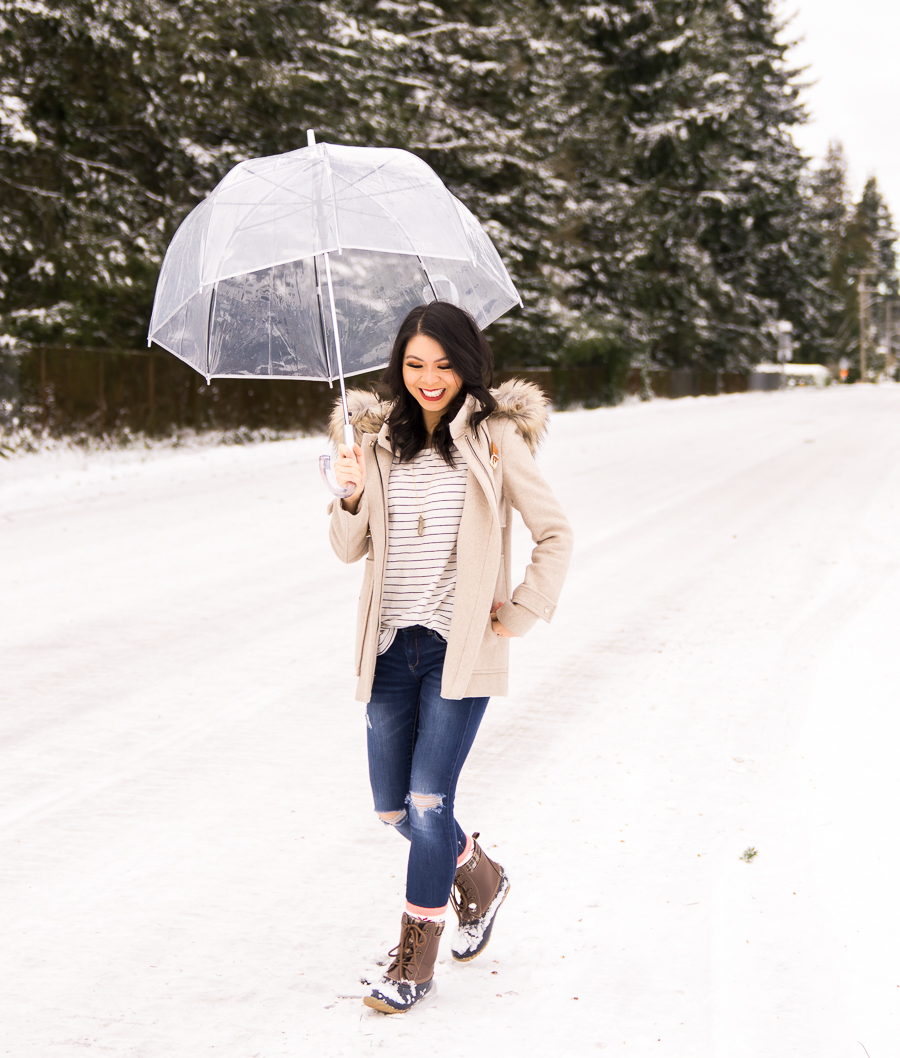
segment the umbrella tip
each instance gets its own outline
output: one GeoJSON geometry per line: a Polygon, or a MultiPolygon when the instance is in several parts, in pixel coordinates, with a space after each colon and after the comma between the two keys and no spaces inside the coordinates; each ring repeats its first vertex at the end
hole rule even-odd
{"type": "Polygon", "coordinates": [[[307,129],[307,146],[316,146],[315,132],[311,129],[307,129]]]}

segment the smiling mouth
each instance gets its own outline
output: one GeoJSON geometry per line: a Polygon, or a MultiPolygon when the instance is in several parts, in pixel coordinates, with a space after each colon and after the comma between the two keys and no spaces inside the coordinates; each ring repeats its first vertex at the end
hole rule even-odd
{"type": "Polygon", "coordinates": [[[439,401],[444,395],[447,389],[425,390],[420,388],[420,392],[425,400],[432,401],[439,401]]]}

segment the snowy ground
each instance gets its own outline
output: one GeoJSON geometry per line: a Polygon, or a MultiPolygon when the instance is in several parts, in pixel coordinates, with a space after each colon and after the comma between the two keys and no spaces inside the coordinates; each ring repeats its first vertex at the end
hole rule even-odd
{"type": "Polygon", "coordinates": [[[388,1018],[362,1008],[360,974],[396,942],[402,890],[404,843],[375,822],[368,803],[362,718],[349,665],[360,569],[341,567],[328,550],[317,439],[193,451],[23,457],[0,464],[2,582],[0,756],[0,1054],[23,1058],[100,1054],[149,1058],[412,1055],[637,1055],[713,1058],[894,1058],[900,1051],[897,649],[900,602],[900,388],[852,387],[665,402],[556,415],[541,462],[576,526],[577,556],[556,620],[513,648],[513,694],[493,701],[460,790],[459,816],[509,869],[513,885],[488,952],[469,966],[440,957],[437,996],[407,1016],[388,1018]]]}

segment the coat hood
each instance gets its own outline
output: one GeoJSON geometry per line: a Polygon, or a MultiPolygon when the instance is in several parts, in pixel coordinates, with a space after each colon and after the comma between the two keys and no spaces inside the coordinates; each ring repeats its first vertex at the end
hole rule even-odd
{"type": "MultiPolygon", "coordinates": [[[[499,406],[487,422],[506,419],[513,422],[533,453],[544,438],[547,427],[549,399],[539,387],[532,383],[521,379],[510,379],[491,391],[499,406]]],[[[381,401],[373,392],[355,389],[347,391],[348,410],[357,442],[361,439],[362,434],[378,434],[392,407],[392,403],[381,401]]],[[[340,401],[335,404],[329,420],[328,433],[335,447],[343,441],[343,416],[340,401]]]]}

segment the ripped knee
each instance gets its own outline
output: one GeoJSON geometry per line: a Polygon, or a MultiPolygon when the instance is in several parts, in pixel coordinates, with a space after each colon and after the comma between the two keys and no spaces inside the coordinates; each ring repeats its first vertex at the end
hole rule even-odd
{"type": "Polygon", "coordinates": [[[391,812],[377,812],[378,817],[387,825],[394,826],[399,826],[406,820],[407,816],[406,808],[391,812]]]}
{"type": "Polygon", "coordinates": [[[407,801],[415,809],[420,817],[429,811],[440,813],[443,807],[443,795],[437,794],[427,794],[410,792],[407,801]]]}

